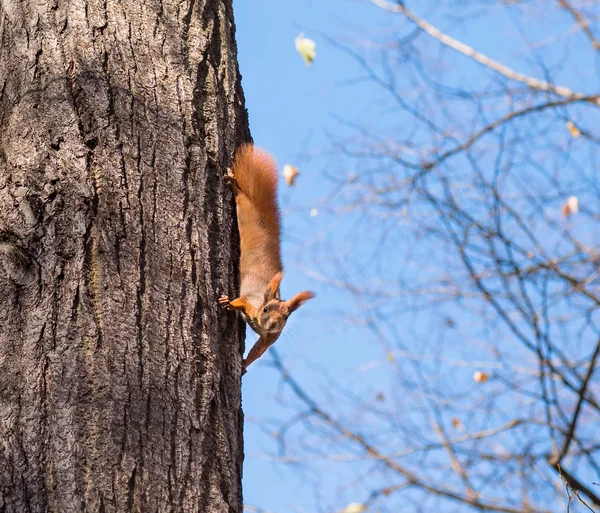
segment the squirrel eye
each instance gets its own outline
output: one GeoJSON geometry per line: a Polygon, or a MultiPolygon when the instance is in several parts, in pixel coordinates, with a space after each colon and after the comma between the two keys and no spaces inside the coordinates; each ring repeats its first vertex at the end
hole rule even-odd
{"type": "Polygon", "coordinates": [[[266,305],[263,309],[263,312],[266,313],[268,312],[268,308],[266,305]]]}

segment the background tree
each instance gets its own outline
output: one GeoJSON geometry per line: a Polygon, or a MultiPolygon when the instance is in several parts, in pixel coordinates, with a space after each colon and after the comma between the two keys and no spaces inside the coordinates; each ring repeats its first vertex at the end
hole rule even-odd
{"type": "Polygon", "coordinates": [[[275,397],[290,412],[259,421],[278,443],[270,457],[293,465],[314,488],[318,511],[336,511],[352,501],[373,511],[483,510],[505,512],[562,511],[571,493],[570,509],[585,508],[574,493],[592,509],[600,506],[600,447],[597,427],[600,419],[600,380],[597,369],[600,347],[598,262],[600,191],[598,168],[598,36],[599,3],[595,1],[439,2],[408,3],[370,0],[386,21],[360,28],[360,34],[327,40],[352,59],[362,71],[346,83],[355,86],[365,114],[360,119],[343,117],[330,132],[331,147],[314,152],[333,185],[317,212],[328,231],[317,237],[311,259],[304,261],[312,276],[346,293],[323,313],[325,331],[334,325],[346,336],[347,346],[339,356],[345,367],[312,355],[306,366],[273,358],[283,383],[275,397]],[[479,40],[484,48],[471,48],[470,40],[479,40]]]}
{"type": "Polygon", "coordinates": [[[234,289],[237,232],[233,220],[233,202],[221,179],[236,146],[249,135],[237,64],[232,9],[230,0],[138,2],[3,0],[0,4],[0,365],[0,511],[11,513],[56,511],[241,512],[242,416],[240,405],[240,326],[233,316],[218,312],[216,297],[234,289]]]}

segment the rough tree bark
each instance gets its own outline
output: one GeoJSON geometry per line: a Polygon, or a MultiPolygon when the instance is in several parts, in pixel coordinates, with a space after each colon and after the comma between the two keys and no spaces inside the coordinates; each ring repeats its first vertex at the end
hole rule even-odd
{"type": "Polygon", "coordinates": [[[233,315],[218,311],[217,297],[221,292],[234,296],[238,247],[232,196],[221,179],[237,145],[249,136],[237,65],[231,0],[0,0],[0,512],[241,512],[242,419],[240,389],[242,328],[233,315]]]}

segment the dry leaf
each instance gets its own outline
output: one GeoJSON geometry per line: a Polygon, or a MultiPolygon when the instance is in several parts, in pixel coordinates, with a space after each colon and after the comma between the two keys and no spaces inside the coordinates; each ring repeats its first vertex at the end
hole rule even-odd
{"type": "Polygon", "coordinates": [[[566,122],[566,126],[572,136],[572,137],[577,138],[581,136],[581,133],[577,126],[571,121],[566,122]]]}
{"type": "Polygon", "coordinates": [[[394,362],[395,358],[393,352],[392,354],[391,352],[387,354],[387,358],[389,362],[394,362]]]}
{"type": "Polygon", "coordinates": [[[474,381],[478,383],[484,383],[488,381],[489,377],[488,373],[487,373],[483,371],[478,371],[474,372],[473,377],[474,381]]]}
{"type": "Polygon", "coordinates": [[[310,67],[312,63],[316,57],[316,43],[312,40],[308,38],[304,37],[303,33],[300,33],[295,40],[295,45],[296,49],[305,61],[306,65],[310,67]]]}
{"type": "Polygon", "coordinates": [[[452,425],[455,429],[460,429],[463,427],[463,423],[458,418],[454,417],[451,421],[452,425]]]}
{"type": "Polygon", "coordinates": [[[579,210],[579,202],[577,197],[571,195],[560,209],[565,217],[569,217],[571,215],[577,214],[579,210]]]}
{"type": "Polygon", "coordinates": [[[384,394],[380,392],[379,391],[376,395],[376,400],[379,402],[383,402],[384,400],[384,394]]]}
{"type": "Polygon", "coordinates": [[[283,174],[285,181],[289,186],[293,186],[297,176],[298,176],[299,172],[297,168],[291,165],[287,164],[283,167],[283,174]]]}

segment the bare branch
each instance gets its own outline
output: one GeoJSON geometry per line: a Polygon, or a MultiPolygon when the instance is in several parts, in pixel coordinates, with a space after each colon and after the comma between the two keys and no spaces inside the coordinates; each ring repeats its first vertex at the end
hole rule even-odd
{"type": "Polygon", "coordinates": [[[465,142],[447,151],[433,160],[424,164],[422,171],[414,175],[411,181],[415,181],[422,177],[425,173],[436,167],[452,156],[465,152],[470,148],[485,135],[500,127],[504,124],[517,118],[526,116],[535,112],[540,112],[550,108],[564,106],[580,101],[597,103],[599,96],[587,96],[589,97],[571,98],[564,100],[550,102],[525,108],[520,110],[514,111],[487,125],[467,139],[465,142]]]}
{"type": "Polygon", "coordinates": [[[596,368],[596,362],[600,353],[600,339],[596,345],[594,353],[590,361],[587,372],[579,390],[579,397],[563,444],[560,453],[550,460],[551,465],[559,467],[562,460],[567,454],[571,443],[574,437],[577,423],[584,403],[590,381],[596,368]]]}
{"type": "MultiPolygon", "coordinates": [[[[556,86],[548,82],[534,78],[522,73],[520,73],[506,66],[475,50],[471,47],[445,34],[437,28],[405,7],[404,3],[400,2],[393,4],[385,0],[365,0],[387,11],[403,14],[422,30],[439,41],[443,44],[453,49],[512,80],[523,83],[534,90],[550,92],[563,97],[571,99],[582,99],[586,96],[581,93],[575,92],[568,88],[563,86],[556,86]]],[[[593,98],[594,103],[600,104],[598,97],[593,98]]]]}
{"type": "Polygon", "coordinates": [[[566,0],[558,0],[558,3],[571,14],[576,21],[579,26],[586,34],[590,40],[594,49],[599,50],[600,48],[600,44],[592,32],[589,27],[590,23],[586,22],[580,12],[573,8],[573,6],[566,0]]]}
{"type": "MultiPolygon", "coordinates": [[[[294,393],[312,412],[316,416],[326,424],[347,439],[355,443],[372,457],[381,462],[387,467],[406,479],[407,484],[420,488],[430,493],[472,506],[478,509],[503,513],[523,513],[524,509],[514,508],[492,503],[487,503],[474,496],[458,493],[445,488],[432,486],[404,467],[382,453],[362,435],[352,430],[332,417],[316,403],[291,375],[283,364],[276,350],[272,348],[271,352],[275,366],[280,373],[283,380],[291,389],[294,393]]],[[[536,513],[550,513],[547,509],[536,513]]],[[[534,511],[526,509],[525,511],[534,511]]]]}

